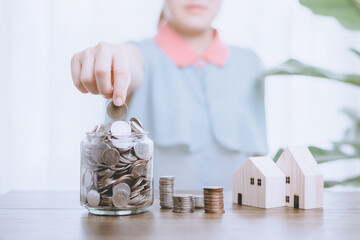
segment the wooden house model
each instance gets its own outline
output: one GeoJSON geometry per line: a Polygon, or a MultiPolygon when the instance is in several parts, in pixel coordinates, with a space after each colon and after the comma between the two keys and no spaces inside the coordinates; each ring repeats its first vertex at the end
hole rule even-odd
{"type": "Polygon", "coordinates": [[[309,150],[306,146],[292,146],[286,148],[276,163],[268,157],[252,157],[245,161],[233,174],[233,202],[240,204],[264,208],[268,208],[286,206],[290,206],[295,208],[306,209],[319,208],[323,206],[323,187],[324,185],[323,176],[316,161],[309,150]]]}
{"type": "Polygon", "coordinates": [[[296,208],[307,209],[318,208],[323,206],[323,189],[324,183],[323,176],[316,161],[309,150],[306,146],[292,146],[286,148],[278,160],[276,164],[284,173],[286,177],[286,189],[285,206],[292,206],[296,208]]]}
{"type": "Polygon", "coordinates": [[[280,170],[272,159],[268,157],[252,157],[245,161],[233,174],[233,202],[235,203],[258,207],[265,208],[280,207],[285,205],[285,174],[280,170]]]}

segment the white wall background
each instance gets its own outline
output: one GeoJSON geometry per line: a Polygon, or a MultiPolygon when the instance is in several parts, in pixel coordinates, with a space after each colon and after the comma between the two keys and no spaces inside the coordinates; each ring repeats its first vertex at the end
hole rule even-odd
{"type": "MultiPolygon", "coordinates": [[[[70,59],[74,53],[102,41],[118,43],[130,40],[140,40],[154,35],[158,16],[162,5],[162,0],[51,0],[0,0],[0,110],[0,192],[11,190],[51,190],[78,189],[79,181],[79,143],[84,137],[85,132],[91,129],[95,123],[103,121],[104,111],[104,100],[98,96],[84,95],[78,92],[72,84],[70,70],[70,59]]],[[[231,44],[253,48],[262,58],[266,68],[280,63],[291,57],[316,65],[343,72],[359,72],[360,61],[346,50],[350,47],[360,48],[360,34],[344,30],[333,18],[315,16],[307,9],[299,5],[297,0],[224,0],[223,7],[214,25],[218,28],[224,41],[231,44]]],[[[291,144],[313,144],[325,147],[340,137],[349,121],[338,111],[345,106],[360,109],[360,90],[346,85],[317,79],[300,77],[271,77],[266,80],[266,97],[270,154],[274,154],[279,147],[291,144]]],[[[339,165],[324,165],[325,177],[330,178],[340,178],[360,172],[360,165],[356,162],[355,166],[339,165]]]]}

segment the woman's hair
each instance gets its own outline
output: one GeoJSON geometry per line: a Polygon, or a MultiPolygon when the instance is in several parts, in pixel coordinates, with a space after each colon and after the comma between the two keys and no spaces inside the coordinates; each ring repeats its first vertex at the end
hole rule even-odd
{"type": "Polygon", "coordinates": [[[164,11],[164,7],[163,5],[158,21],[158,25],[156,26],[160,27],[160,26],[165,20],[164,11]]]}

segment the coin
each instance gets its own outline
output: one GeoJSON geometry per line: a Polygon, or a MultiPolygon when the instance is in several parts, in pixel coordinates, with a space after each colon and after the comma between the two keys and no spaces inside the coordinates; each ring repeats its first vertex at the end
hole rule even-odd
{"type": "Polygon", "coordinates": [[[134,146],[134,152],[137,157],[141,159],[149,159],[151,155],[151,147],[149,143],[145,142],[136,142],[134,146]]]}
{"type": "Polygon", "coordinates": [[[112,101],[108,103],[107,109],[107,113],[110,118],[114,120],[121,120],[125,118],[127,114],[128,110],[126,103],[121,106],[116,106],[112,101]]]}
{"type": "Polygon", "coordinates": [[[125,152],[132,148],[133,146],[133,142],[128,140],[124,140],[113,138],[115,139],[111,139],[111,144],[112,142],[113,146],[117,148],[119,152],[125,152]]]}
{"type": "Polygon", "coordinates": [[[134,205],[138,205],[150,203],[151,201],[151,197],[149,196],[143,195],[139,195],[130,200],[128,204],[134,205]]]}
{"type": "Polygon", "coordinates": [[[107,149],[103,152],[102,161],[104,163],[108,166],[114,166],[118,163],[120,159],[120,155],[118,151],[117,150],[113,148],[108,148],[110,149],[107,149]]]}
{"type": "Polygon", "coordinates": [[[223,187],[221,186],[204,186],[203,189],[204,191],[215,192],[223,192],[223,187]]]}
{"type": "Polygon", "coordinates": [[[129,124],[130,124],[132,131],[136,133],[144,133],[144,129],[139,125],[137,121],[132,121],[130,120],[129,124]]]}
{"type": "Polygon", "coordinates": [[[100,202],[100,194],[95,190],[90,190],[87,195],[87,201],[89,205],[89,206],[94,207],[98,206],[100,202]]]}
{"type": "Polygon", "coordinates": [[[129,124],[127,122],[123,121],[115,121],[117,122],[113,122],[110,129],[112,136],[116,138],[120,136],[129,135],[131,134],[131,128],[129,124]]]}
{"type": "Polygon", "coordinates": [[[98,163],[101,163],[102,159],[102,156],[105,150],[110,149],[110,146],[104,142],[100,142],[92,147],[91,155],[93,160],[94,160],[98,163]]]}
{"type": "Polygon", "coordinates": [[[113,205],[112,202],[112,198],[113,197],[109,196],[103,194],[101,197],[100,206],[107,206],[111,207],[113,205]]]}
{"type": "Polygon", "coordinates": [[[96,174],[93,174],[93,184],[95,189],[98,188],[98,179],[96,174]]]}
{"type": "Polygon", "coordinates": [[[92,132],[99,132],[102,126],[102,125],[103,124],[99,123],[93,128],[92,132]]]}
{"type": "Polygon", "coordinates": [[[130,150],[126,152],[121,154],[122,157],[132,162],[130,162],[130,163],[139,159],[137,157],[132,150],[130,150]]]}
{"type": "Polygon", "coordinates": [[[195,207],[196,208],[204,208],[204,199],[203,195],[194,195],[195,207]]]}
{"type": "Polygon", "coordinates": [[[97,173],[98,176],[104,178],[102,179],[107,178],[112,177],[108,175],[113,172],[112,170],[108,168],[104,168],[104,169],[99,170],[97,173]]]}
{"type": "Polygon", "coordinates": [[[82,184],[81,183],[80,192],[80,200],[82,203],[86,203],[87,195],[87,187],[82,184]]]}
{"type": "Polygon", "coordinates": [[[144,129],[143,125],[142,124],[139,119],[138,119],[134,117],[132,117],[131,119],[130,117],[130,122],[134,122],[143,129],[144,129]]]}
{"type": "Polygon", "coordinates": [[[136,179],[135,180],[131,188],[134,189],[140,186],[141,183],[143,182],[144,178],[140,177],[136,179]]]}
{"type": "Polygon", "coordinates": [[[113,193],[116,192],[122,192],[120,191],[127,193],[129,196],[131,192],[131,189],[128,184],[124,183],[119,183],[115,185],[114,184],[112,191],[113,189],[113,193]]]}
{"type": "Polygon", "coordinates": [[[115,184],[121,183],[125,183],[129,185],[130,186],[132,182],[133,178],[130,174],[125,174],[127,175],[124,175],[118,178],[114,184],[117,185],[115,184]]]}
{"type": "Polygon", "coordinates": [[[143,160],[138,160],[133,163],[130,169],[131,174],[135,177],[135,178],[143,176],[146,176],[147,171],[146,162],[143,160]]]}
{"type": "Polygon", "coordinates": [[[129,195],[122,191],[118,191],[120,192],[113,192],[112,201],[114,205],[115,206],[121,208],[126,206],[130,200],[130,199],[129,195]]]}
{"type": "Polygon", "coordinates": [[[90,188],[93,182],[93,173],[90,169],[86,169],[83,176],[83,183],[86,188],[90,188]]]}
{"type": "Polygon", "coordinates": [[[103,124],[102,124],[98,131],[99,132],[109,134],[111,128],[112,122],[109,123],[103,124]]]}

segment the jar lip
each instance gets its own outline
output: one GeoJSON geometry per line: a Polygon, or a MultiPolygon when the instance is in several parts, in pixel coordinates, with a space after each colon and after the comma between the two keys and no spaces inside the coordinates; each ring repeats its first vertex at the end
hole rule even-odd
{"type": "Polygon", "coordinates": [[[130,137],[135,136],[133,137],[140,136],[146,136],[150,133],[145,131],[141,133],[139,133],[131,132],[130,134],[118,135],[109,134],[104,132],[86,132],[86,135],[89,136],[89,135],[92,136],[96,136],[100,137],[105,136],[112,136],[116,138],[126,137],[130,137]]]}

